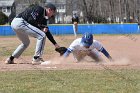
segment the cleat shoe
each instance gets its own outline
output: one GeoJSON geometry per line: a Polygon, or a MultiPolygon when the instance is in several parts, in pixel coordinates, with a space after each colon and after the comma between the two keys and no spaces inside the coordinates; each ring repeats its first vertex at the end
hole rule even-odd
{"type": "Polygon", "coordinates": [[[5,64],[14,64],[14,61],[9,58],[7,58],[5,62],[5,64]]]}
{"type": "Polygon", "coordinates": [[[40,64],[45,61],[41,58],[34,59],[33,57],[32,62],[33,63],[31,64],[36,65],[40,64]]]}

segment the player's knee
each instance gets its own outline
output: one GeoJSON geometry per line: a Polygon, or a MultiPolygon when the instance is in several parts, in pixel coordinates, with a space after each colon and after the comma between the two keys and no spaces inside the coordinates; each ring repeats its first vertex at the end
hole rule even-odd
{"type": "Polygon", "coordinates": [[[37,38],[40,40],[42,40],[46,39],[46,34],[45,33],[43,34],[37,38]]]}
{"type": "Polygon", "coordinates": [[[24,49],[25,49],[30,45],[26,43],[22,43],[20,46],[24,49]]]}
{"type": "Polygon", "coordinates": [[[27,41],[29,42],[23,43],[23,47],[26,48],[29,46],[30,42],[31,41],[27,41]]]}

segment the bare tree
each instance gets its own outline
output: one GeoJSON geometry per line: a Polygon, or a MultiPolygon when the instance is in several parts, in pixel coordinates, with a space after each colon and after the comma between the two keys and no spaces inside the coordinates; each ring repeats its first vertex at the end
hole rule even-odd
{"type": "Polygon", "coordinates": [[[138,17],[140,14],[140,6],[137,6],[140,4],[140,0],[82,0],[81,5],[83,6],[81,6],[84,11],[84,14],[88,21],[92,20],[90,19],[94,17],[91,16],[99,16],[107,18],[109,15],[113,20],[115,23],[115,19],[116,17],[120,18],[121,21],[125,16],[127,18],[127,22],[130,22],[130,17],[133,18],[138,17]]]}
{"type": "MultiPolygon", "coordinates": [[[[106,19],[110,16],[114,21],[115,23],[115,18],[117,17],[121,20],[119,21],[123,21],[124,18],[127,18],[127,22],[129,22],[130,16],[133,18],[137,18],[138,21],[140,21],[139,17],[140,15],[140,0],[79,0],[81,1],[77,0],[66,0],[67,4],[66,2],[66,16],[72,15],[70,16],[72,16],[73,11],[78,11],[82,12],[84,17],[83,18],[85,23],[87,21],[91,23],[93,21],[95,21],[95,17],[97,17],[106,18],[106,19]]],[[[29,4],[33,4],[37,3],[39,4],[45,2],[45,0],[15,0],[21,2],[26,2],[22,4],[28,3],[29,4]]]]}

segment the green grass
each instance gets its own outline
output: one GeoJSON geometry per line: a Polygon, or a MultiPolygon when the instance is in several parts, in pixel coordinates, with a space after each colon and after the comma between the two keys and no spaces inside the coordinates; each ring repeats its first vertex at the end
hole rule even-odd
{"type": "Polygon", "coordinates": [[[51,70],[47,71],[43,70],[33,71],[22,71],[0,72],[0,93],[140,93],[140,72],[137,70],[130,70],[126,69],[128,70],[119,70],[116,72],[113,73],[117,73],[120,75],[113,74],[106,70],[57,70],[59,71],[51,70]]]}

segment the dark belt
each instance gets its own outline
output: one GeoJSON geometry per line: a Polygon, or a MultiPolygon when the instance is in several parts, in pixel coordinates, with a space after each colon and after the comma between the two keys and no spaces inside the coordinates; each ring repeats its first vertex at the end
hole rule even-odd
{"type": "Polygon", "coordinates": [[[23,18],[21,16],[17,15],[16,18],[23,18]]]}
{"type": "Polygon", "coordinates": [[[25,19],[18,15],[14,18],[21,18],[25,20],[26,21],[25,19]]]}

